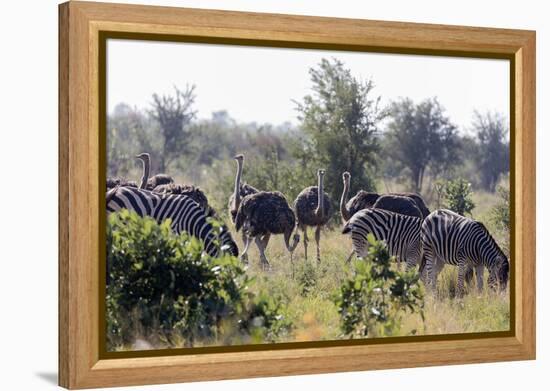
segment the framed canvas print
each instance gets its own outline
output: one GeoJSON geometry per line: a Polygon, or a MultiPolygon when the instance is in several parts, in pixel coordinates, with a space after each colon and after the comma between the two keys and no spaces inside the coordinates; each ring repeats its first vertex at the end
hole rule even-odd
{"type": "Polygon", "coordinates": [[[60,249],[59,385],[69,388],[83,388],[530,359],[535,357],[535,35],[529,31],[81,2],[70,2],[59,5],[60,249]]]}

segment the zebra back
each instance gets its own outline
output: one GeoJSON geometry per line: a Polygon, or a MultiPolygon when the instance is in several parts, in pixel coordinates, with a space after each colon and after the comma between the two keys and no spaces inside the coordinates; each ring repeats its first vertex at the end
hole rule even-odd
{"type": "MultiPolygon", "coordinates": [[[[189,197],[182,195],[176,195],[162,196],[146,190],[126,187],[119,187],[114,194],[109,194],[107,205],[107,212],[113,212],[120,209],[134,210],[138,215],[153,217],[158,223],[171,219],[171,230],[178,234],[185,232],[203,241],[205,250],[209,255],[218,256],[219,250],[217,234],[212,226],[207,220],[207,212],[189,197]]],[[[238,255],[238,249],[226,227],[222,225],[219,240],[223,249],[232,255],[238,255]]]]}
{"type": "Polygon", "coordinates": [[[366,257],[368,246],[367,236],[370,232],[378,240],[385,241],[390,255],[394,256],[400,261],[405,261],[410,268],[420,262],[421,256],[421,248],[420,235],[421,219],[416,217],[408,216],[380,209],[365,209],[355,213],[345,226],[342,233],[351,235],[354,250],[359,257],[366,257]]]}

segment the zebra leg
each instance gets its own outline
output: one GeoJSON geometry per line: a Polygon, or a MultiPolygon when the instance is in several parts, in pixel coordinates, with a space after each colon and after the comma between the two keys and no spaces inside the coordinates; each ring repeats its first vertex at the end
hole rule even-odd
{"type": "Polygon", "coordinates": [[[458,273],[457,290],[458,297],[463,297],[464,293],[464,281],[465,275],[468,269],[468,267],[464,262],[460,262],[459,265],[458,273]]]}
{"type": "Polygon", "coordinates": [[[477,283],[477,288],[479,293],[482,293],[483,289],[483,278],[484,268],[483,264],[481,264],[475,267],[475,271],[477,283]]]}
{"type": "Polygon", "coordinates": [[[352,250],[347,259],[346,262],[349,263],[351,262],[353,255],[354,257],[355,252],[356,251],[352,250]]]}
{"type": "Polygon", "coordinates": [[[319,263],[321,262],[320,253],[320,239],[321,227],[319,226],[317,226],[315,233],[316,246],[317,252],[317,262],[319,263]]]}
{"type": "Polygon", "coordinates": [[[432,287],[433,292],[437,292],[437,279],[439,274],[443,267],[443,261],[442,261],[438,258],[432,258],[431,262],[428,262],[427,266],[428,268],[428,273],[429,277],[432,287]]]}

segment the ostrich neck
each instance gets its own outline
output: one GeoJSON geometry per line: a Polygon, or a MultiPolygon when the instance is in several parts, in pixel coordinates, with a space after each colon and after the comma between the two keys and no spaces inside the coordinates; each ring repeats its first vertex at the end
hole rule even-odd
{"type": "Polygon", "coordinates": [[[141,179],[140,189],[145,189],[149,178],[150,170],[150,162],[146,159],[147,160],[142,160],[143,166],[143,175],[141,179]]]}
{"type": "Polygon", "coordinates": [[[238,164],[234,187],[234,209],[238,209],[240,205],[240,184],[242,172],[242,164],[239,160],[237,163],[238,164]]]}
{"type": "Polygon", "coordinates": [[[319,218],[322,218],[324,215],[324,197],[323,199],[324,193],[323,184],[323,180],[322,176],[319,176],[318,183],[318,207],[316,213],[319,218]]]}
{"type": "Polygon", "coordinates": [[[342,216],[345,221],[349,220],[350,216],[349,215],[350,213],[346,206],[346,205],[348,201],[349,187],[349,183],[348,181],[344,181],[344,186],[343,191],[340,202],[340,211],[342,216]]]}

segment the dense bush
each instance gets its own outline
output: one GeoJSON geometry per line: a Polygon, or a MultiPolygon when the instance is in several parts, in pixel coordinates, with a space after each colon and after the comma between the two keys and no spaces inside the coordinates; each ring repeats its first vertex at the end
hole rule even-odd
{"type": "Polygon", "coordinates": [[[454,180],[443,180],[436,183],[435,188],[438,195],[438,205],[451,210],[463,216],[466,214],[471,214],[472,210],[474,209],[475,205],[472,199],[472,193],[471,184],[467,181],[461,178],[454,180]]]}
{"type": "MultiPolygon", "coordinates": [[[[419,275],[416,269],[404,272],[399,271],[394,268],[395,264],[389,254],[384,243],[376,241],[373,236],[368,234],[369,248],[368,255],[364,261],[355,261],[355,271],[352,277],[344,281],[335,299],[337,305],[339,309],[341,331],[347,338],[358,338],[403,335],[401,324],[403,316],[408,312],[419,314],[423,321],[423,289],[419,283],[419,275]]],[[[410,333],[414,334],[417,330],[411,330],[410,333]]]]}
{"type": "Polygon", "coordinates": [[[246,276],[245,269],[237,258],[226,255],[219,258],[213,258],[204,253],[201,242],[191,236],[173,234],[167,221],[160,225],[150,218],[141,218],[136,213],[123,210],[109,216],[107,230],[107,293],[106,298],[108,347],[112,350],[130,343],[139,338],[144,338],[153,344],[194,346],[198,345],[273,341],[290,329],[290,325],[281,314],[283,310],[275,298],[253,294],[249,289],[253,282],[246,276]]]}
{"type": "Polygon", "coordinates": [[[502,238],[499,244],[501,245],[504,252],[509,256],[510,246],[510,192],[507,187],[501,186],[497,186],[497,193],[499,197],[499,201],[491,210],[491,222],[495,227],[498,233],[502,238]]]}

